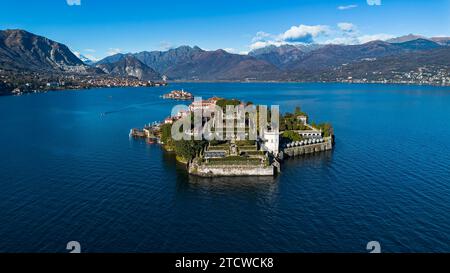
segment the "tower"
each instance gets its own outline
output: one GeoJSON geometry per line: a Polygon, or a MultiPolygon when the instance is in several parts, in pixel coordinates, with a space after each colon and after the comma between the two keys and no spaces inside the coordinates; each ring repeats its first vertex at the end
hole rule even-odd
{"type": "Polygon", "coordinates": [[[262,138],[263,143],[262,144],[262,149],[266,151],[271,153],[276,156],[278,155],[279,151],[279,131],[277,130],[264,130],[262,138]]]}

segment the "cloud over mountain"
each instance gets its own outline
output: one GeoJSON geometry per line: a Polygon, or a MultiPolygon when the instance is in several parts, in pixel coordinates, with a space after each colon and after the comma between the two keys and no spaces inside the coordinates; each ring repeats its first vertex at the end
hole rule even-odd
{"type": "Polygon", "coordinates": [[[255,36],[252,40],[252,44],[249,46],[251,50],[262,48],[267,46],[272,45],[278,46],[286,44],[294,44],[299,43],[308,44],[315,43],[316,38],[323,35],[327,35],[330,31],[329,26],[323,25],[307,25],[301,24],[297,26],[293,26],[287,30],[283,33],[277,35],[273,35],[262,31],[257,32],[255,36]]]}
{"type": "Polygon", "coordinates": [[[324,25],[312,25],[314,26],[304,25],[302,24],[298,26],[292,26],[292,27],[280,36],[283,41],[290,42],[312,43],[314,42],[314,38],[318,37],[320,35],[325,34],[329,32],[329,27],[324,25]]]}
{"type": "Polygon", "coordinates": [[[293,26],[281,34],[275,35],[262,31],[257,32],[253,38],[249,49],[254,50],[270,46],[294,45],[317,44],[339,44],[354,45],[361,44],[376,40],[385,40],[393,38],[393,35],[384,33],[366,34],[362,34],[354,23],[347,22],[341,22],[333,27],[326,25],[307,25],[301,24],[297,26],[293,26]]]}
{"type": "Polygon", "coordinates": [[[81,4],[81,0],[66,0],[67,4],[70,6],[80,6],[81,4]]]}
{"type": "Polygon", "coordinates": [[[356,31],[356,26],[354,24],[345,22],[340,22],[342,23],[338,23],[338,25],[337,25],[339,29],[345,32],[352,32],[356,31]]]}

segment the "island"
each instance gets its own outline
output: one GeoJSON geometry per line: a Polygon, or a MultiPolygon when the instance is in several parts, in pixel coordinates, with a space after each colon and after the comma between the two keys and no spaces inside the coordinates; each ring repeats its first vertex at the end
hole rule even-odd
{"type": "Polygon", "coordinates": [[[183,90],[174,90],[169,93],[163,95],[164,100],[165,99],[182,100],[193,100],[194,98],[193,94],[190,93],[183,90]]]}
{"type": "MultiPolygon", "coordinates": [[[[164,121],[150,124],[141,129],[131,129],[130,133],[131,137],[146,139],[148,143],[159,143],[166,151],[175,153],[177,161],[186,164],[186,168],[189,174],[204,177],[229,176],[273,176],[280,172],[282,163],[287,158],[332,150],[334,145],[334,131],[331,123],[309,123],[309,116],[298,107],[292,113],[288,112],[280,115],[276,127],[272,120],[264,123],[252,124],[251,113],[244,113],[245,118],[239,118],[237,112],[227,112],[229,106],[244,109],[250,109],[254,106],[252,102],[244,102],[237,99],[229,99],[214,97],[205,100],[195,101],[190,104],[186,110],[180,110],[176,115],[167,117],[164,121]],[[226,132],[227,138],[219,140],[215,139],[209,140],[206,136],[196,137],[197,127],[193,126],[179,130],[188,135],[189,139],[173,139],[173,127],[184,122],[189,122],[194,119],[195,111],[217,113],[217,107],[224,110],[224,116],[202,116],[201,124],[205,133],[207,124],[213,125],[208,132],[212,135],[222,132],[226,132]],[[244,126],[237,126],[240,122],[244,126]],[[250,138],[254,135],[254,139],[250,138]]],[[[260,117],[267,114],[255,106],[256,116],[260,117]]],[[[269,109],[267,116],[271,118],[274,114],[269,109]]]]}

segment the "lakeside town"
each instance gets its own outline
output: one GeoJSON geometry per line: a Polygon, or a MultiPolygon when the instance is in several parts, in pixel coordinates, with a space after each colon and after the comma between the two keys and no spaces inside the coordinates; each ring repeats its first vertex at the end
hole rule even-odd
{"type": "Polygon", "coordinates": [[[167,81],[146,81],[140,80],[134,77],[116,77],[105,75],[91,75],[69,74],[49,74],[45,72],[35,72],[23,71],[19,72],[15,71],[14,72],[0,69],[0,95],[4,94],[21,95],[29,93],[35,93],[49,91],[79,89],[100,88],[123,87],[153,87],[166,86],[168,85],[167,81]]]}
{"type": "MultiPolygon", "coordinates": [[[[280,115],[278,126],[273,126],[272,122],[260,122],[252,127],[251,113],[229,112],[228,106],[232,106],[238,109],[255,109],[255,116],[263,117],[264,112],[251,102],[245,102],[235,99],[213,97],[203,100],[193,101],[186,109],[180,110],[174,115],[166,118],[160,122],[154,122],[141,129],[135,128],[130,130],[130,137],[145,139],[148,144],[160,144],[167,152],[174,152],[178,161],[186,164],[187,171],[191,174],[204,177],[227,176],[272,176],[281,172],[281,164],[284,159],[301,155],[326,151],[333,149],[334,141],[334,132],[330,123],[309,123],[309,116],[297,106],[294,112],[280,115]],[[216,136],[226,130],[227,138],[207,140],[204,136],[198,138],[194,137],[201,133],[199,128],[189,123],[196,113],[209,113],[201,116],[201,124],[204,129],[207,124],[211,124],[210,133],[216,136]],[[175,140],[173,134],[173,128],[179,122],[188,122],[188,128],[178,129],[188,135],[188,139],[175,140]],[[217,106],[222,110],[227,110],[223,116],[217,114],[217,106]],[[244,114],[244,118],[240,119],[240,114],[244,114]],[[254,140],[250,137],[254,133],[254,140]],[[239,126],[240,121],[243,126],[239,126]]],[[[275,115],[269,111],[268,115],[275,115]]]]}
{"type": "Polygon", "coordinates": [[[336,82],[349,83],[365,83],[388,84],[413,84],[422,85],[445,86],[450,86],[450,72],[446,69],[440,69],[431,71],[427,68],[423,68],[418,71],[400,72],[394,71],[388,76],[381,73],[374,73],[369,77],[357,77],[349,76],[346,78],[336,78],[336,82]]]}

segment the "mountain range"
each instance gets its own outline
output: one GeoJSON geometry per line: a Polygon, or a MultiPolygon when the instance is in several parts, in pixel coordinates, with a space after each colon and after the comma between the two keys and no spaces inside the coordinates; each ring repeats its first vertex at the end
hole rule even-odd
{"type": "Polygon", "coordinates": [[[224,50],[206,51],[196,47],[182,46],[177,48],[162,52],[160,51],[142,52],[134,54],[117,54],[106,58],[98,62],[95,66],[100,67],[106,64],[114,66],[127,57],[133,57],[156,71],[162,75],[167,75],[170,79],[177,80],[241,80],[250,78],[259,79],[265,79],[277,74],[280,72],[274,65],[263,60],[259,60],[251,56],[234,54],[229,53],[224,50]]]}
{"type": "Polygon", "coordinates": [[[289,70],[294,71],[317,71],[359,61],[365,59],[377,58],[378,59],[388,56],[392,56],[407,53],[414,54],[421,51],[426,51],[442,47],[438,44],[432,41],[421,39],[414,40],[401,43],[390,43],[382,41],[374,41],[359,45],[327,45],[319,49],[310,52],[304,55],[300,60],[290,65],[289,70]]]}
{"type": "MultiPolygon", "coordinates": [[[[374,41],[358,45],[292,45],[270,46],[251,51],[248,55],[241,55],[229,53],[223,50],[206,51],[196,47],[184,46],[166,51],[148,51],[132,54],[117,54],[106,58],[96,64],[110,63],[112,65],[125,56],[133,56],[162,75],[166,75],[173,80],[249,80],[247,79],[264,81],[271,80],[308,81],[317,78],[311,74],[323,74],[330,73],[338,67],[369,60],[377,60],[377,63],[383,63],[384,58],[389,61],[384,71],[391,69],[396,69],[402,64],[402,59],[387,57],[397,56],[414,61],[414,56],[422,52],[434,52],[425,63],[432,65],[438,60],[432,56],[436,54],[441,54],[443,60],[447,57],[450,49],[447,45],[450,38],[426,38],[419,36],[408,35],[389,42],[385,41],[374,41]],[[393,64],[394,59],[399,63],[393,64]]],[[[415,68],[419,67],[422,63],[414,63],[415,68]]],[[[366,66],[366,70],[371,68],[366,66]]]]}
{"type": "Polygon", "coordinates": [[[329,75],[338,75],[340,71],[345,74],[367,74],[376,67],[387,73],[407,67],[415,71],[425,64],[429,66],[437,65],[448,70],[450,62],[443,63],[450,55],[450,37],[428,38],[411,34],[386,41],[374,41],[357,45],[320,45],[316,44],[306,45],[291,45],[271,46],[251,51],[248,55],[233,54],[221,49],[212,51],[204,50],[198,47],[183,46],[165,51],[145,51],[137,53],[118,54],[107,57],[95,63],[90,62],[82,56],[77,57],[67,46],[43,37],[21,30],[0,30],[0,69],[42,71],[69,73],[103,74],[121,77],[133,77],[143,80],[160,80],[163,74],[171,80],[235,81],[255,80],[260,81],[313,81],[319,79],[333,80],[329,75]]]}

